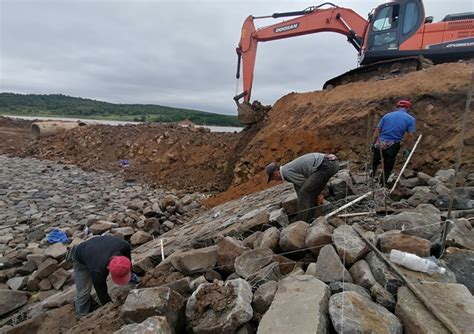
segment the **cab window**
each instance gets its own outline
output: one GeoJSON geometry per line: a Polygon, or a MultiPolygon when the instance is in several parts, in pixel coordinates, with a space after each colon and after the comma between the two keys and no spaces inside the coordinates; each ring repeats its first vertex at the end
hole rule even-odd
{"type": "Polygon", "coordinates": [[[403,34],[407,34],[413,30],[416,26],[418,22],[419,13],[417,4],[412,2],[406,4],[404,18],[403,27],[402,32],[403,30],[403,34]]]}
{"type": "Polygon", "coordinates": [[[383,31],[396,28],[398,24],[399,12],[399,5],[395,5],[393,6],[387,6],[381,9],[378,13],[374,20],[372,30],[375,32],[379,31],[383,31]]]}

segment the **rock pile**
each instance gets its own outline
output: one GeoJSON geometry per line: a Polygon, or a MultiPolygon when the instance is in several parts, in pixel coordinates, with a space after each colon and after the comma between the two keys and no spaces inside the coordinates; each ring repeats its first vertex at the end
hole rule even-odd
{"type": "Polygon", "coordinates": [[[88,238],[104,234],[111,234],[127,239],[134,247],[143,244],[183,223],[186,219],[186,213],[199,207],[196,201],[198,195],[177,196],[143,186],[124,182],[110,174],[104,173],[85,173],[76,167],[44,162],[33,159],[2,158],[2,175],[9,176],[0,180],[0,218],[2,222],[0,229],[0,318],[9,315],[12,311],[29,309],[34,302],[41,302],[46,308],[60,306],[69,300],[74,293],[70,288],[72,283],[71,264],[64,261],[68,249],[88,238]],[[65,242],[48,243],[47,236],[54,228],[63,231],[69,240],[65,242]],[[21,178],[18,177],[20,172],[19,165],[21,165],[21,178]],[[88,233],[84,229],[87,225],[88,233]]]}
{"type": "MultiPolygon", "coordinates": [[[[156,241],[149,240],[133,250],[134,270],[141,275],[141,281],[122,301],[118,301],[116,330],[120,333],[145,333],[148,328],[164,333],[243,333],[334,332],[421,333],[437,327],[440,333],[447,331],[439,320],[421,306],[419,300],[404,286],[404,282],[388,267],[357,233],[353,226],[356,222],[364,231],[364,236],[386,254],[393,248],[427,257],[439,251],[440,235],[447,215],[444,201],[453,171],[439,171],[434,177],[408,171],[397,193],[387,199],[389,215],[377,214],[377,199],[369,198],[358,205],[370,210],[368,215],[344,217],[319,218],[309,224],[296,219],[295,195],[290,185],[283,184],[196,214],[187,221],[166,231],[164,226],[171,216],[179,213],[179,203],[167,196],[155,206],[130,203],[129,210],[137,210],[145,218],[140,228],[136,220],[124,223],[130,216],[119,213],[109,217],[97,230],[107,227],[111,233],[120,232],[131,239],[135,234],[125,228],[144,229],[147,224],[155,226],[155,231],[139,233],[156,233],[163,242],[164,254],[156,241]],[[156,225],[148,223],[151,218],[156,225]]],[[[430,302],[437,306],[463,332],[468,333],[474,326],[473,273],[472,269],[474,232],[472,225],[474,215],[472,193],[474,174],[461,173],[459,183],[463,186],[456,192],[457,202],[447,236],[447,250],[439,262],[448,272],[443,275],[430,275],[398,267],[411,282],[418,284],[430,302]]],[[[60,266],[62,250],[57,247],[49,257],[40,261],[43,272],[34,274],[40,283],[60,266]]],[[[347,171],[341,173],[352,188],[355,196],[365,187],[347,171]]],[[[337,200],[331,185],[327,191],[332,202],[326,206],[333,209],[337,200]]],[[[23,283],[19,280],[10,282],[19,286],[23,283]]]]}

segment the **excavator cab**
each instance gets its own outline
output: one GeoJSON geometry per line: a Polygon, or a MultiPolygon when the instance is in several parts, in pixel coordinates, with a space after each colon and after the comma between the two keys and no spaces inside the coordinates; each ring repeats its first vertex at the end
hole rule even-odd
{"type": "MultiPolygon", "coordinates": [[[[425,14],[423,5],[420,0],[399,0],[381,5],[375,9],[374,13],[369,18],[369,23],[362,52],[361,63],[363,65],[383,60],[400,57],[400,46],[406,41],[413,37],[425,22],[425,14]]],[[[421,47],[421,39],[419,42],[421,47]]]]}

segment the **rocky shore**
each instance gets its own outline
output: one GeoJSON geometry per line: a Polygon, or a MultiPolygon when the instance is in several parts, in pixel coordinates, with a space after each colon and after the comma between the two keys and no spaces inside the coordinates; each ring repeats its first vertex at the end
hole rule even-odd
{"type": "MultiPolygon", "coordinates": [[[[446,221],[454,170],[441,170],[432,175],[406,170],[395,193],[384,201],[383,194],[369,197],[349,209],[327,219],[322,216],[310,224],[296,220],[296,197],[290,184],[281,184],[207,210],[199,206],[202,195],[174,194],[135,183],[126,183],[119,174],[84,172],[74,166],[1,156],[0,202],[2,223],[0,231],[1,263],[0,276],[0,306],[2,331],[9,333],[93,332],[144,333],[151,331],[163,333],[303,333],[354,332],[399,333],[449,333],[446,325],[424,307],[396,273],[391,270],[359,234],[358,230],[385,255],[395,249],[426,257],[439,254],[440,236],[446,221]],[[136,286],[120,287],[110,285],[113,302],[82,318],[75,318],[72,306],[74,291],[70,265],[63,260],[67,249],[83,240],[85,224],[91,233],[88,237],[109,233],[128,239],[133,246],[132,263],[141,280],[136,286]],[[54,227],[64,231],[69,242],[49,244],[45,237],[54,227]]],[[[430,275],[397,266],[402,272],[461,333],[468,333],[474,326],[474,278],[472,268],[474,257],[474,174],[463,170],[458,176],[451,221],[448,225],[446,249],[438,264],[447,270],[445,274],[430,275]]],[[[333,178],[325,191],[326,201],[319,211],[323,215],[370,189],[363,175],[347,169],[341,171],[333,178]]]]}

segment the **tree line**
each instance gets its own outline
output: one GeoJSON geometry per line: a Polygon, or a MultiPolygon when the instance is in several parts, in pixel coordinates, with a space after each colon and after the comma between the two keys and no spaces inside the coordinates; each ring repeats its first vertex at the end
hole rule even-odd
{"type": "Polygon", "coordinates": [[[154,122],[178,122],[184,120],[188,120],[198,125],[231,126],[242,126],[236,116],[217,114],[198,110],[177,108],[165,106],[148,104],[116,104],[95,100],[69,96],[61,94],[50,94],[46,95],[30,94],[0,93],[0,114],[9,115],[40,116],[79,117],[129,121],[154,122]]]}

